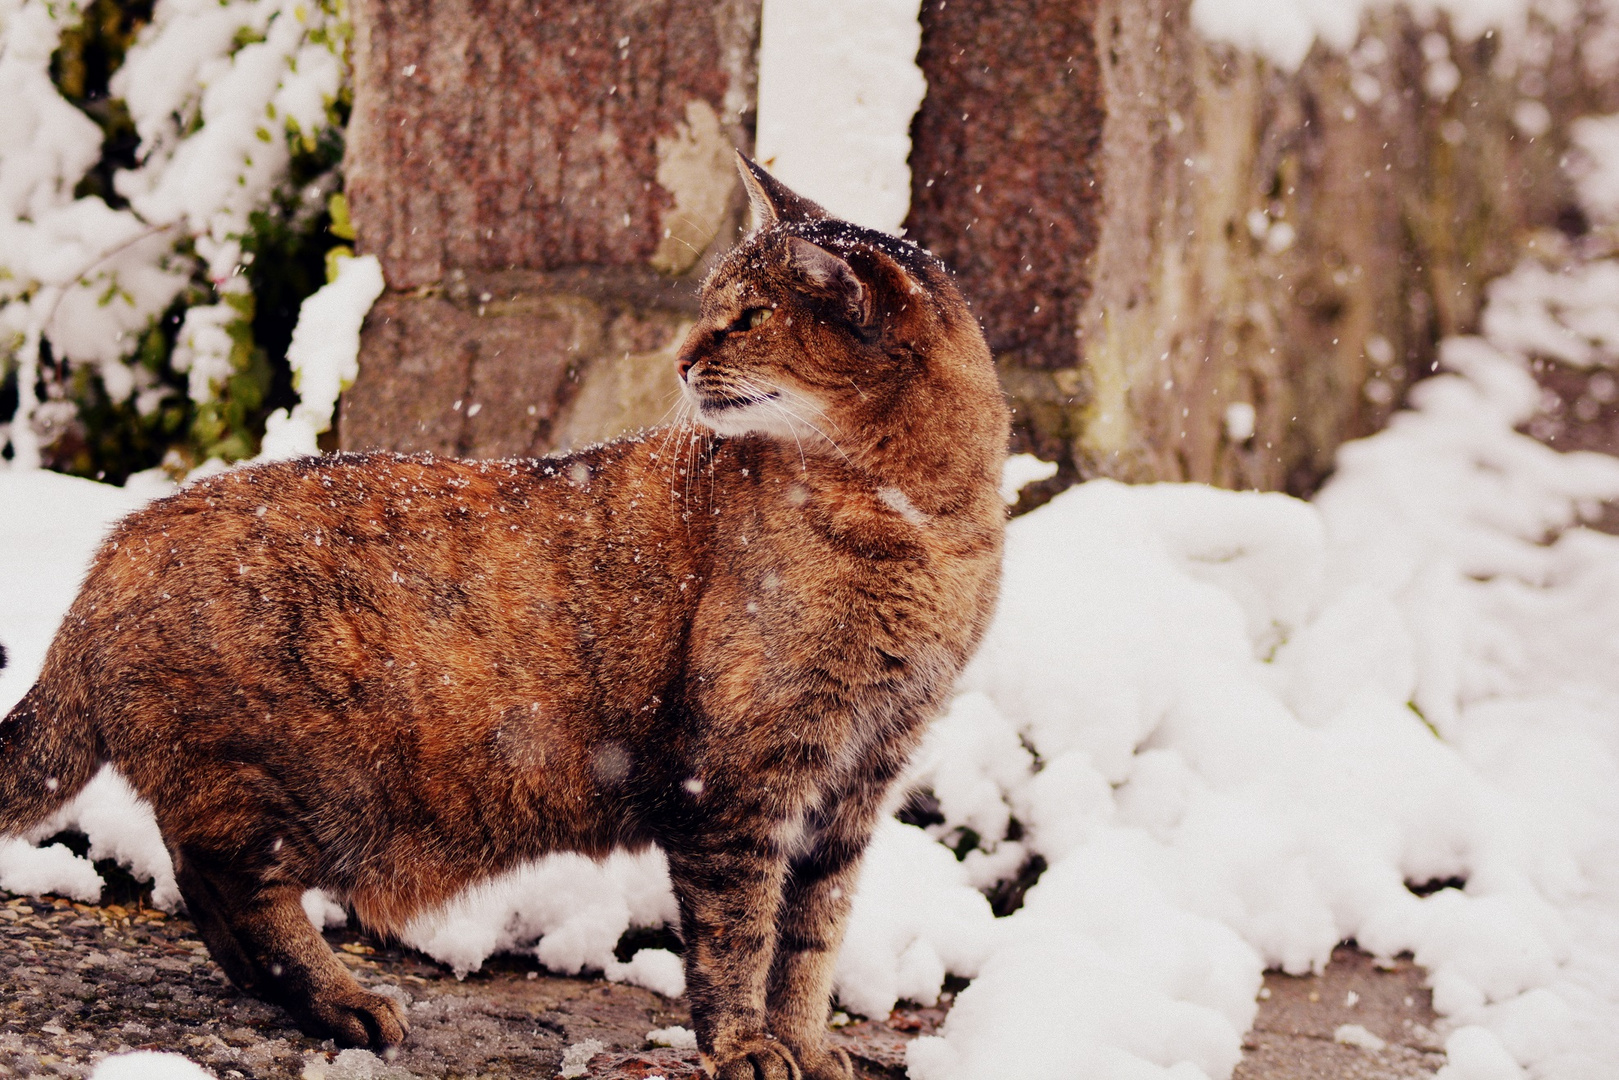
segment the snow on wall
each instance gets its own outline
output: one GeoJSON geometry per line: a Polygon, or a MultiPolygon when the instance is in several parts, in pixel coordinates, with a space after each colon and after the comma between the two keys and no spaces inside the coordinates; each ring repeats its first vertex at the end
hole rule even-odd
{"type": "Polygon", "coordinates": [[[909,128],[926,90],[925,81],[915,61],[920,41],[919,0],[832,0],[814,5],[794,0],[764,0],[759,55],[756,155],[785,184],[841,217],[872,228],[898,233],[910,206],[909,128]]]}
{"type": "Polygon", "coordinates": [[[357,378],[361,328],[366,313],[385,288],[381,265],[374,255],[340,258],[336,278],[303,301],[286,355],[301,400],[292,410],[278,409],[268,417],[259,460],[318,453],[317,436],[330,429],[339,395],[357,378]]]}

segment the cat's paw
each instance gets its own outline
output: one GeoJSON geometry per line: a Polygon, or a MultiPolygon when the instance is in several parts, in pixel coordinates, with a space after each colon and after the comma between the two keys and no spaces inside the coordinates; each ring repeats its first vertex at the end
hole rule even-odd
{"type": "Polygon", "coordinates": [[[399,1005],[387,997],[356,988],[345,993],[328,995],[311,1003],[308,1018],[341,1046],[367,1048],[379,1053],[402,1044],[410,1028],[399,1005]]]}
{"type": "Polygon", "coordinates": [[[854,1068],[849,1054],[840,1048],[822,1047],[814,1051],[799,1048],[796,1055],[805,1080],[855,1080],[854,1068]]]}
{"type": "Polygon", "coordinates": [[[761,1037],[740,1042],[722,1057],[704,1058],[704,1068],[714,1080],[804,1080],[804,1074],[790,1051],[778,1041],[761,1037]]]}

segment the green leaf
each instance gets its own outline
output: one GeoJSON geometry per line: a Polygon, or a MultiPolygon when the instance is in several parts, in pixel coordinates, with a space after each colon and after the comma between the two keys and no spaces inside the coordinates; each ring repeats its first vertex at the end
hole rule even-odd
{"type": "Polygon", "coordinates": [[[341,245],[329,249],[325,255],[325,271],[327,284],[335,281],[343,260],[354,256],[353,249],[345,245],[341,245]]]}
{"type": "Polygon", "coordinates": [[[357,238],[350,216],[346,196],[341,192],[333,192],[328,200],[328,209],[331,219],[329,230],[334,236],[351,241],[357,238]]]}

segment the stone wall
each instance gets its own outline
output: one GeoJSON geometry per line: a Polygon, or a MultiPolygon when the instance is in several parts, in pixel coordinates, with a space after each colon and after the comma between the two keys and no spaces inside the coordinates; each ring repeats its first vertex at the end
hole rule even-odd
{"type": "Polygon", "coordinates": [[[1308,492],[1326,475],[1338,444],[1382,426],[1411,382],[1431,370],[1437,338],[1473,327],[1485,281],[1509,267],[1535,229],[1573,225],[1571,193],[1560,168],[1567,120],[1587,112],[1619,110],[1619,85],[1606,59],[1617,52],[1600,3],[1557,30],[1539,20],[1508,49],[1495,35],[1459,44],[1443,21],[1423,25],[1402,8],[1375,15],[1348,56],[1318,46],[1295,74],[1197,36],[1179,0],[1094,0],[1055,11],[1036,0],[926,0],[921,61],[931,89],[915,128],[912,234],[956,266],[984,321],[1017,413],[1016,443],[1064,467],[1036,498],[1081,476],[1106,475],[1132,481],[1175,480],[1308,492]],[[1056,23],[1061,35],[1030,35],[1026,27],[1056,23]]]}
{"type": "MultiPolygon", "coordinates": [[[[1460,43],[1443,22],[1422,23],[1402,8],[1375,15],[1349,55],[1317,47],[1297,73],[1197,37],[1185,0],[924,0],[921,63],[930,91],[913,126],[911,234],[955,267],[983,322],[1016,412],[1016,444],[1062,466],[1030,503],[1083,475],[1309,491],[1329,472],[1335,447],[1384,423],[1411,382],[1431,370],[1437,338],[1473,326],[1484,282],[1509,266],[1538,229],[1579,227],[1561,167],[1568,119],[1619,108],[1619,78],[1603,65],[1619,54],[1602,0],[1587,0],[1583,18],[1460,43]]],[[[347,179],[361,248],[381,255],[390,289],[367,322],[360,380],[342,402],[342,444],[477,454],[536,453],[655,422],[675,399],[670,358],[693,312],[694,283],[735,235],[741,214],[728,149],[749,144],[758,0],[618,0],[592,5],[362,0],[356,7],[357,91],[347,179]]]]}

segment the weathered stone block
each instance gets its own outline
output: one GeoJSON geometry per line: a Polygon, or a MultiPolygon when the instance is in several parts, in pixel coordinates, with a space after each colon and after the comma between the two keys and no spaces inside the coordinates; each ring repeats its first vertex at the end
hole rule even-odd
{"type": "Polygon", "coordinates": [[[448,287],[426,295],[384,295],[372,309],[363,334],[362,378],[343,396],[340,429],[347,449],[384,448],[476,457],[540,454],[656,423],[668,409],[677,391],[673,354],[695,316],[695,295],[689,283],[667,281],[651,270],[539,274],[523,271],[476,274],[453,270],[448,287]]]}
{"type": "MultiPolygon", "coordinates": [[[[920,62],[930,88],[913,128],[911,235],[952,264],[982,321],[1016,412],[1015,444],[1061,464],[1045,492],[1092,474],[1309,492],[1329,472],[1337,446],[1384,424],[1413,380],[1431,371],[1438,338],[1472,328],[1485,282],[1508,267],[1528,231],[1579,223],[1560,163],[1574,116],[1619,110],[1619,83],[1601,30],[1612,6],[1580,0],[1560,23],[1534,18],[1525,32],[1467,42],[1397,6],[1374,14],[1347,56],[1318,46],[1295,73],[1197,36],[1185,0],[924,0],[920,62]]],[[[729,148],[748,145],[758,0],[617,0],[586,6],[554,0],[360,0],[356,7],[356,96],[347,179],[361,249],[381,256],[390,290],[366,328],[359,382],[343,400],[341,442],[483,454],[542,452],[658,421],[672,402],[671,358],[693,310],[695,281],[734,238],[742,214],[729,148]]]]}

